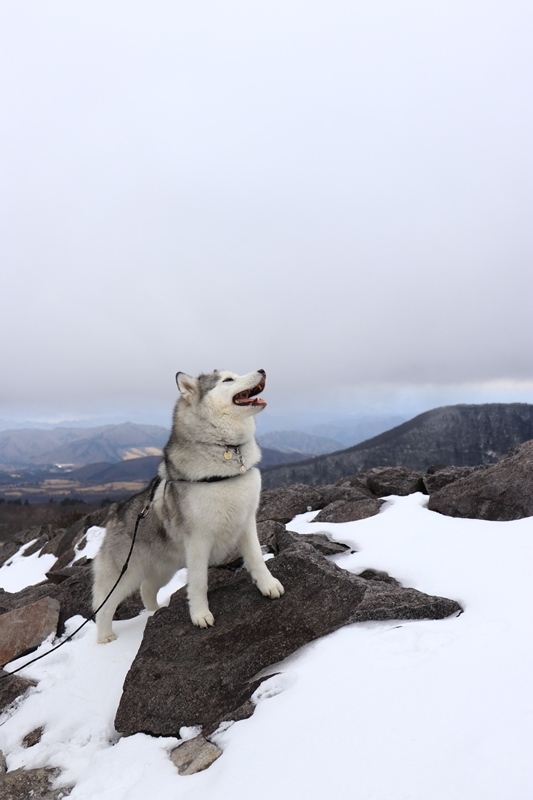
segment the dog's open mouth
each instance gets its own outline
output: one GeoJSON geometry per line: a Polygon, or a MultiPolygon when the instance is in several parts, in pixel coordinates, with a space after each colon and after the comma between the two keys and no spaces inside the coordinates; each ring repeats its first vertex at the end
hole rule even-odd
{"type": "Polygon", "coordinates": [[[265,387],[265,380],[263,379],[254,387],[237,393],[233,398],[233,403],[237,405],[254,406],[265,406],[266,402],[262,398],[257,396],[265,387]]]}

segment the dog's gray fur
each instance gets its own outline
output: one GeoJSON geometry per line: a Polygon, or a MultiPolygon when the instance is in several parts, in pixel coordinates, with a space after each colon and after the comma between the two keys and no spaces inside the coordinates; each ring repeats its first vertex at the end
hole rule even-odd
{"type": "Polygon", "coordinates": [[[284,590],[280,582],[271,575],[264,562],[257,536],[255,517],[259,501],[261,479],[255,464],[260,460],[260,451],[255,439],[255,415],[267,405],[258,395],[264,386],[265,374],[262,370],[242,376],[218,370],[195,378],[180,372],[176,377],[181,396],[175,406],[171,435],[165,448],[158,477],[143,491],[113,509],[108,519],[106,536],[94,563],[93,608],[98,608],[115,583],[126,560],[137,518],[153,497],[149,512],[139,523],[137,536],[128,568],[110,597],[96,616],[98,642],[108,642],[116,638],[112,630],[112,619],[119,603],[139,588],[145,607],[151,611],[158,609],[157,594],[179,568],[188,568],[188,597],[191,620],[196,626],[205,627],[215,624],[207,601],[207,573],[209,565],[222,563],[233,553],[242,555],[245,565],[262,594],[274,598],[280,597],[284,590]],[[242,392],[238,403],[233,399],[242,392]]]}

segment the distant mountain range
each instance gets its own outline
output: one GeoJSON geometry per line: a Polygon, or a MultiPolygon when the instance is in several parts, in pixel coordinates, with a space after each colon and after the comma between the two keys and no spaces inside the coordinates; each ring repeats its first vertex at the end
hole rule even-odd
{"type": "Polygon", "coordinates": [[[271,488],[298,483],[317,485],[332,483],[359,470],[380,466],[404,466],[423,471],[436,464],[466,466],[493,463],[515,446],[533,438],[533,405],[517,403],[511,404],[456,405],[438,408],[424,413],[375,437],[346,449],[302,461],[296,464],[263,469],[263,488],[271,488]]]}
{"type": "MultiPolygon", "coordinates": [[[[318,485],[335,482],[340,478],[371,467],[402,465],[423,471],[435,464],[463,466],[492,463],[513,447],[533,437],[533,404],[511,404],[459,405],[434,409],[348,448],[339,447],[340,438],[354,435],[354,427],[347,426],[337,438],[298,431],[261,433],[263,486],[269,488],[297,483],[318,485]]],[[[79,491],[92,491],[98,485],[102,494],[110,487],[115,491],[132,492],[149,481],[156,472],[169,431],[161,426],[122,423],[95,427],[0,431],[0,483],[4,497],[30,496],[42,498],[54,494],[74,495],[79,491]]],[[[336,426],[317,426],[321,431],[329,433],[336,426]]]]}
{"type": "MultiPolygon", "coordinates": [[[[168,438],[169,429],[163,426],[139,424],[130,422],[92,426],[82,423],[73,427],[69,425],[0,430],[0,465],[8,468],[44,465],[71,465],[77,468],[90,464],[116,464],[124,460],[143,457],[158,456],[168,438]]],[[[315,426],[306,432],[297,430],[260,433],[258,438],[263,451],[263,467],[295,461],[299,459],[340,449],[389,428],[397,422],[397,417],[379,415],[367,416],[341,423],[315,426]]]]}
{"type": "Polygon", "coordinates": [[[267,448],[286,454],[299,456],[303,454],[308,456],[322,454],[334,451],[342,447],[342,443],[338,440],[326,438],[299,431],[279,431],[262,434],[258,436],[258,441],[263,451],[267,448]]]}
{"type": "Polygon", "coordinates": [[[36,429],[9,430],[0,432],[0,464],[12,467],[51,464],[70,464],[78,466],[102,462],[115,463],[125,459],[159,455],[168,438],[168,431],[164,427],[128,423],[88,428],[61,427],[47,430],[36,429]]]}
{"type": "Polygon", "coordinates": [[[262,448],[270,448],[288,454],[310,456],[325,454],[356,444],[393,427],[405,421],[405,417],[388,414],[365,414],[342,419],[334,422],[311,425],[301,430],[276,430],[258,434],[258,441],[262,448]]]}

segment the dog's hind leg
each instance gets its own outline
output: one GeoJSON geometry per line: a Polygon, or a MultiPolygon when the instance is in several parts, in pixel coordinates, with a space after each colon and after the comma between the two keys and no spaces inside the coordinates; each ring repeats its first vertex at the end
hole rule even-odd
{"type": "Polygon", "coordinates": [[[145,578],[140,587],[141,598],[145,607],[149,611],[156,611],[160,607],[157,600],[157,595],[160,588],[161,588],[159,583],[147,578],[145,578]]]}
{"type": "Polygon", "coordinates": [[[177,571],[182,565],[181,561],[177,561],[169,556],[166,564],[151,564],[149,570],[145,569],[143,579],[140,588],[141,597],[145,608],[149,611],[156,611],[161,607],[157,599],[158,591],[170,581],[177,571]]]}
{"type": "Polygon", "coordinates": [[[106,598],[119,576],[118,572],[103,569],[98,565],[98,556],[95,562],[93,592],[93,610],[97,612],[95,617],[97,629],[97,643],[109,643],[117,638],[112,629],[113,618],[118,605],[138,588],[139,582],[137,574],[128,569],[122,577],[110,596],[106,598]]]}

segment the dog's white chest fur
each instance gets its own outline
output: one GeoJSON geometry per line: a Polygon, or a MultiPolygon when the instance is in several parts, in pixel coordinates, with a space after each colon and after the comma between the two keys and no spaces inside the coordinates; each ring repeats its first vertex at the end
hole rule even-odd
{"type": "Polygon", "coordinates": [[[162,486],[157,498],[155,509],[165,522],[171,538],[180,552],[184,551],[184,542],[191,537],[197,542],[199,547],[209,549],[208,561],[210,566],[224,563],[234,552],[238,554],[239,540],[243,530],[254,520],[259,501],[261,480],[259,471],[253,468],[237,480],[227,480],[215,483],[196,483],[190,486],[183,493],[181,484],[174,486],[162,486]],[[177,501],[179,505],[179,519],[175,528],[171,520],[177,516],[171,512],[177,501]],[[172,499],[170,515],[168,508],[168,494],[174,491],[178,496],[172,499]]]}

